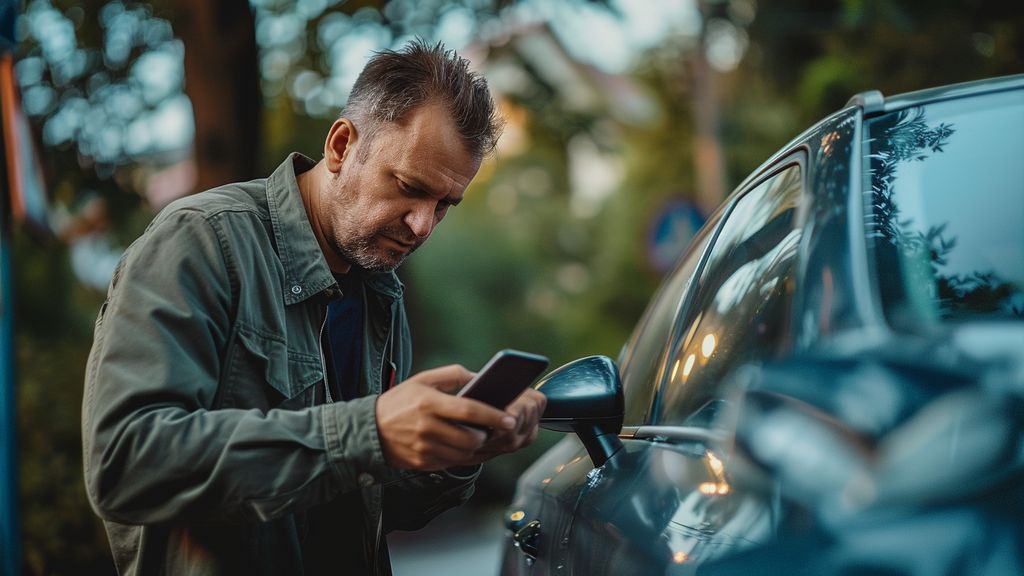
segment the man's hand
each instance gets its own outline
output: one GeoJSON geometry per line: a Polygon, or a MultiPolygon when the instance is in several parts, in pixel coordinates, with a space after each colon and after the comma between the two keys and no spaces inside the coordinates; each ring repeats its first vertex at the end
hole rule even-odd
{"type": "MultiPolygon", "coordinates": [[[[519,429],[531,418],[525,408],[510,414],[478,401],[457,397],[445,392],[461,389],[474,374],[460,365],[450,365],[416,374],[379,397],[376,404],[376,415],[378,432],[385,458],[391,467],[420,470],[433,470],[475,464],[483,460],[477,455],[477,451],[485,447],[486,434],[482,431],[463,426],[459,421],[495,431],[493,435],[519,436],[519,429]]],[[[534,411],[532,418],[534,429],[539,414],[534,411]]]]}
{"type": "Polygon", "coordinates": [[[546,406],[546,396],[533,388],[528,388],[506,408],[506,412],[516,419],[516,427],[510,430],[494,430],[480,449],[476,453],[475,463],[479,463],[499,455],[516,451],[529,445],[537,438],[539,420],[543,413],[546,406]]]}

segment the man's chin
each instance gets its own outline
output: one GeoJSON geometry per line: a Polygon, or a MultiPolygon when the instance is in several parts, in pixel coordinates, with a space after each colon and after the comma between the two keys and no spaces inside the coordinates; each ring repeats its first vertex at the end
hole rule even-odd
{"type": "Polygon", "coordinates": [[[404,261],[408,255],[408,253],[390,250],[386,250],[384,254],[374,254],[370,255],[364,254],[354,260],[356,265],[366,270],[376,272],[391,272],[398,268],[404,261]]]}
{"type": "Polygon", "coordinates": [[[363,245],[346,249],[342,247],[337,247],[340,255],[348,262],[362,269],[377,272],[388,272],[396,270],[418,246],[414,246],[411,250],[396,249],[379,243],[363,245]]]}

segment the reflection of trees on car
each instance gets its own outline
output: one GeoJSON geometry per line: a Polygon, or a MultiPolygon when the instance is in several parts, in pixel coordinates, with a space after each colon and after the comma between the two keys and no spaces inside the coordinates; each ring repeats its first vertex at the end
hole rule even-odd
{"type": "Polygon", "coordinates": [[[802,195],[802,172],[797,164],[791,164],[750,190],[736,202],[715,242],[700,278],[692,306],[698,313],[685,323],[685,337],[672,355],[669,379],[661,402],[664,412],[659,421],[690,424],[709,418],[707,412],[716,408],[711,402],[725,373],[757,354],[773,357],[789,328],[789,301],[795,282],[795,262],[802,231],[797,224],[797,213],[802,195]]]}
{"type": "Polygon", "coordinates": [[[1009,312],[1016,316],[1024,316],[1024,310],[1015,308],[1011,300],[1015,293],[1014,286],[993,272],[978,270],[968,274],[943,274],[939,269],[948,263],[949,254],[957,247],[957,238],[946,236],[947,223],[936,224],[922,230],[915,227],[913,220],[901,218],[901,210],[894,197],[898,168],[904,163],[925,161],[931,154],[942,153],[957,129],[951,124],[945,123],[929,126],[923,107],[914,107],[876,120],[871,133],[883,136],[873,142],[870,156],[872,217],[869,221],[869,235],[886,243],[877,247],[882,261],[906,268],[906,275],[915,286],[934,287],[928,295],[935,303],[943,318],[952,318],[962,311],[981,312],[1009,312]]]}
{"type": "Polygon", "coordinates": [[[900,221],[899,208],[893,199],[897,168],[902,163],[910,161],[922,161],[929,157],[926,150],[932,153],[941,153],[955,131],[952,125],[943,123],[935,127],[927,127],[923,108],[915,107],[878,120],[872,129],[873,133],[884,135],[871,156],[871,183],[875,231],[895,245],[915,245],[915,233],[909,229],[910,221],[900,221]]]}

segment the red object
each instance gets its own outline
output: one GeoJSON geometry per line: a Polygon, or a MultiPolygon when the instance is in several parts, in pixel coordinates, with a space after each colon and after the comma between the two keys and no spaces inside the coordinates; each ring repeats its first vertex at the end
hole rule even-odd
{"type": "Polygon", "coordinates": [[[48,211],[48,201],[42,172],[28,120],[22,108],[14,72],[14,59],[11,53],[0,55],[0,113],[2,117],[4,150],[7,170],[11,212],[15,222],[29,225],[33,232],[49,234],[51,230],[48,211]]]}

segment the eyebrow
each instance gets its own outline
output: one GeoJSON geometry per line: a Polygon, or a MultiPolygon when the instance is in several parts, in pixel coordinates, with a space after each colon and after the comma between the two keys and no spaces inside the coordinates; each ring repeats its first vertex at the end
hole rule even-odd
{"type": "Polygon", "coordinates": [[[458,206],[462,201],[464,197],[455,198],[453,199],[446,195],[445,196],[432,192],[432,190],[417,179],[411,176],[405,175],[400,177],[406,184],[408,186],[415,191],[431,197],[443,200],[451,206],[458,206]]]}

